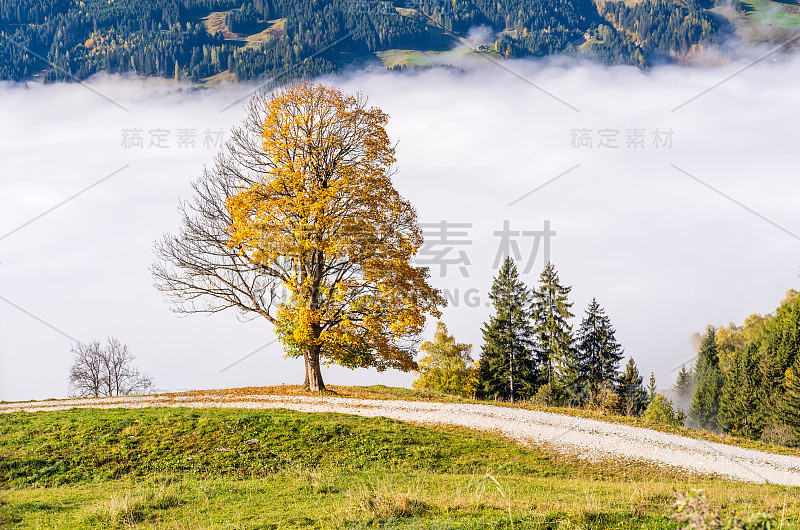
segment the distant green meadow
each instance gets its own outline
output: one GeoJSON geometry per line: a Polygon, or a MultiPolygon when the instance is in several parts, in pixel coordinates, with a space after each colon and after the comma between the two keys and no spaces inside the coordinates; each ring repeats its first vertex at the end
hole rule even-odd
{"type": "Polygon", "coordinates": [[[786,10],[799,7],[797,6],[786,6],[781,3],[768,0],[739,0],[747,12],[747,16],[762,25],[775,27],[777,28],[800,29],[800,13],[793,13],[786,10]]]}

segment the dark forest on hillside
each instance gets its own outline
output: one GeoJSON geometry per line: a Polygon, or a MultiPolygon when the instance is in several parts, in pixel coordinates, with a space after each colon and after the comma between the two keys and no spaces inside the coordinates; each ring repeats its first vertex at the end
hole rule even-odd
{"type": "Polygon", "coordinates": [[[476,25],[489,25],[498,37],[484,52],[507,57],[541,56],[555,54],[585,54],[607,64],[631,64],[644,67],[653,55],[678,57],[715,38],[715,25],[707,13],[691,2],[681,6],[664,0],[648,0],[628,8],[621,2],[594,3],[588,0],[512,0],[501,3],[484,0],[398,0],[394,2],[361,0],[0,0],[0,80],[19,80],[42,74],[46,81],[81,80],[101,71],[198,80],[228,71],[239,80],[274,78],[279,81],[339,71],[344,65],[373,57],[374,52],[392,49],[446,50],[476,25]],[[204,19],[213,13],[220,23],[213,27],[204,19]]]}

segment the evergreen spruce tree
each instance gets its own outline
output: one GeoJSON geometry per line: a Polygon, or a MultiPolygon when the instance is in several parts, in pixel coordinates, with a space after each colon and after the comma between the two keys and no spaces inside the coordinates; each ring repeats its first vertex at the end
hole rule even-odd
{"type": "Polygon", "coordinates": [[[648,405],[654,402],[657,391],[657,385],[655,377],[654,372],[651,372],[649,383],[647,387],[648,401],[648,405]]]}
{"type": "Polygon", "coordinates": [[[623,413],[627,415],[638,415],[648,406],[648,395],[643,383],[643,379],[639,372],[634,359],[630,358],[619,380],[617,390],[620,400],[620,405],[623,413]]]}
{"type": "Polygon", "coordinates": [[[503,264],[493,284],[489,295],[496,313],[482,329],[484,339],[479,366],[479,380],[477,394],[479,398],[493,398],[514,401],[531,397],[535,393],[539,383],[533,356],[534,346],[534,337],[530,322],[530,291],[519,278],[516,266],[509,256],[503,264]]]}
{"type": "Polygon", "coordinates": [[[595,299],[591,300],[578,332],[576,341],[577,345],[574,358],[574,370],[576,374],[577,382],[584,390],[590,399],[596,399],[601,385],[605,382],[616,384],[618,376],[619,363],[625,353],[615,337],[615,331],[606,315],[595,299]]]}
{"type": "Polygon", "coordinates": [[[758,403],[754,416],[759,425],[764,427],[784,425],[782,402],[787,391],[786,376],[800,352],[800,293],[793,290],[787,293],[787,297],[777,309],[776,314],[770,318],[760,342],[758,374],[759,383],[757,391],[758,403]]]}
{"type": "Polygon", "coordinates": [[[757,406],[757,365],[753,362],[758,356],[758,345],[750,343],[745,349],[738,352],[724,381],[721,392],[718,419],[718,425],[726,431],[737,436],[754,437],[763,430],[763,425],[753,413],[757,406]]]}
{"type": "Polygon", "coordinates": [[[756,409],[753,413],[754,419],[763,426],[779,423],[780,407],[780,400],[785,371],[787,367],[783,366],[777,354],[781,342],[780,332],[775,324],[775,319],[771,319],[767,327],[767,332],[760,342],[759,355],[759,362],[757,370],[760,383],[756,389],[757,397],[756,409]]]}
{"type": "Polygon", "coordinates": [[[682,365],[677,377],[674,389],[676,394],[680,400],[688,400],[692,397],[690,396],[692,384],[693,373],[685,368],[685,365],[682,365]]]}
{"type": "Polygon", "coordinates": [[[800,369],[797,365],[800,354],[800,292],[791,290],[773,315],[752,315],[746,319],[743,327],[730,326],[735,336],[720,336],[717,330],[713,341],[707,334],[702,338],[699,358],[693,374],[682,370],[676,383],[676,391],[681,394],[681,389],[686,389],[692,402],[690,413],[698,424],[712,429],[718,427],[730,433],[755,439],[771,440],[775,443],[784,443],[787,426],[795,430],[795,443],[800,442],[797,431],[800,420],[800,392],[797,374],[800,369]]]}
{"type": "Polygon", "coordinates": [[[706,333],[701,340],[695,372],[696,389],[694,394],[690,411],[691,416],[698,426],[715,431],[718,427],[718,420],[719,404],[723,381],[720,373],[715,328],[709,326],[706,333]]]}
{"type": "Polygon", "coordinates": [[[571,379],[575,374],[570,372],[575,369],[575,349],[573,343],[572,328],[568,321],[573,315],[570,311],[573,304],[567,300],[571,290],[571,286],[561,286],[557,271],[552,263],[548,263],[541,275],[539,288],[533,292],[533,319],[537,341],[537,360],[542,370],[542,380],[546,383],[551,383],[561,378],[562,381],[571,379]]]}
{"type": "Polygon", "coordinates": [[[782,405],[784,419],[786,423],[793,431],[795,442],[800,442],[800,355],[797,355],[791,368],[787,371],[785,383],[786,390],[782,405]]]}

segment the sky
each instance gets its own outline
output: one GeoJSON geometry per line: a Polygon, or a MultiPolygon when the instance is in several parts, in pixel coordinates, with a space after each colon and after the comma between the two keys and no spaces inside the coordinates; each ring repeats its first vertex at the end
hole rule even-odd
{"type": "MultiPolygon", "coordinates": [[[[504,251],[516,256],[523,280],[533,287],[547,259],[554,263],[564,284],[571,285],[575,327],[593,296],[607,310],[627,355],[633,356],[645,376],[654,371],[660,388],[669,387],[682,363],[692,362],[691,335],[709,324],[741,323],[748,314],[772,312],[790,288],[800,288],[800,185],[796,161],[800,58],[769,57],[754,64],[746,58],[713,68],[659,66],[646,70],[564,61],[463,62],[460,69],[437,69],[416,73],[354,72],[322,80],[349,92],[360,91],[391,116],[387,130],[397,146],[396,188],[415,205],[428,242],[417,262],[432,266],[432,281],[451,300],[442,317],[458,341],[473,344],[473,357],[479,357],[482,325],[490,315],[487,292],[504,251]]],[[[191,198],[190,184],[211,161],[230,128],[240,122],[251,85],[229,85],[203,91],[169,81],[100,75],[83,84],[0,84],[0,308],[0,401],[66,397],[72,344],[114,336],[130,346],[140,368],[152,376],[159,391],[301,383],[302,361],[284,358],[271,328],[263,318],[243,323],[235,313],[176,316],[152,284],[153,240],[179,227],[178,201],[191,198]]],[[[326,384],[411,386],[414,373],[324,367],[326,384]]]]}

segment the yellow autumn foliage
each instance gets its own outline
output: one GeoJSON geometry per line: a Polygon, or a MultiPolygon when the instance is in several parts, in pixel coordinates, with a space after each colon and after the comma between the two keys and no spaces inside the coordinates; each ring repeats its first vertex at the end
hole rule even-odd
{"type": "Polygon", "coordinates": [[[413,358],[413,342],[424,326],[427,314],[439,316],[438,307],[445,303],[441,293],[428,284],[428,268],[414,266],[411,261],[423,242],[414,207],[393,188],[395,150],[385,130],[389,116],[378,108],[368,107],[365,96],[349,95],[320,84],[305,83],[287,86],[269,97],[263,131],[263,166],[256,169],[260,180],[234,194],[226,203],[231,219],[229,246],[278,280],[288,293],[278,305],[275,322],[279,336],[291,355],[304,355],[313,366],[314,357],[349,367],[397,368],[407,370],[416,368],[413,358]]]}
{"type": "Polygon", "coordinates": [[[412,384],[415,389],[430,389],[449,394],[465,397],[473,397],[478,384],[478,366],[473,361],[470,355],[473,347],[469,344],[461,344],[456,342],[453,336],[449,335],[446,325],[442,322],[438,322],[433,341],[427,341],[421,345],[421,351],[425,354],[418,364],[419,378],[412,384]]]}

